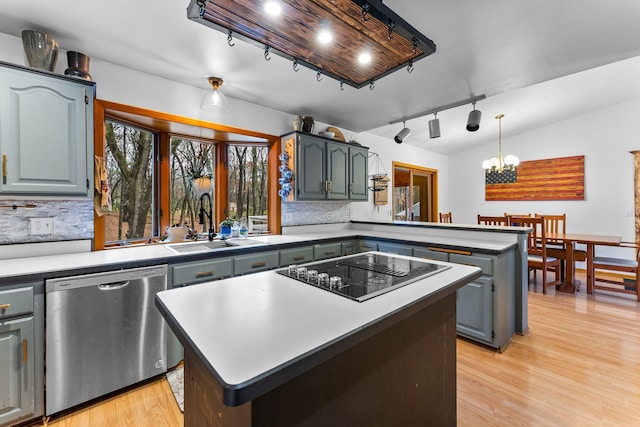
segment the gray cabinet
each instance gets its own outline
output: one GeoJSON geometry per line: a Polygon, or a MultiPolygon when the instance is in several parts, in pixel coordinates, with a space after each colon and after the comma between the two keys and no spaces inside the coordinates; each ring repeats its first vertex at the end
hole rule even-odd
{"type": "Polygon", "coordinates": [[[314,245],[314,259],[315,261],[341,256],[342,252],[342,243],[339,242],[335,243],[318,244],[314,245]]]}
{"type": "Polygon", "coordinates": [[[294,168],[294,199],[302,201],[309,200],[367,200],[368,148],[335,141],[313,135],[295,133],[291,138],[295,139],[294,168]]]}
{"type": "Polygon", "coordinates": [[[172,266],[170,270],[172,287],[178,287],[229,277],[233,276],[233,260],[229,258],[210,260],[196,262],[184,263],[172,266]]]}
{"type": "Polygon", "coordinates": [[[368,148],[363,147],[349,146],[349,175],[350,179],[349,186],[349,200],[368,200],[368,148]]]}
{"type": "Polygon", "coordinates": [[[279,266],[279,251],[274,251],[272,252],[265,252],[256,254],[246,255],[234,257],[234,275],[241,275],[274,269],[279,266]]]}
{"type": "Polygon", "coordinates": [[[43,288],[41,284],[27,284],[0,288],[0,378],[2,382],[0,389],[0,401],[3,405],[0,409],[0,425],[12,425],[39,416],[43,414],[43,366],[44,354],[42,346],[44,325],[42,320],[43,298],[43,288]]]}
{"type": "Polygon", "coordinates": [[[492,343],[493,316],[493,302],[492,279],[487,277],[481,277],[457,290],[457,331],[469,337],[472,337],[484,342],[492,343]]]}
{"type": "Polygon", "coordinates": [[[87,81],[0,64],[0,146],[2,177],[0,184],[0,194],[47,195],[76,195],[89,196],[93,194],[93,114],[94,84],[87,81]]]}
{"type": "Polygon", "coordinates": [[[314,251],[312,246],[307,246],[305,247],[301,247],[283,250],[280,251],[280,260],[279,265],[284,267],[285,266],[313,261],[314,251]]]}

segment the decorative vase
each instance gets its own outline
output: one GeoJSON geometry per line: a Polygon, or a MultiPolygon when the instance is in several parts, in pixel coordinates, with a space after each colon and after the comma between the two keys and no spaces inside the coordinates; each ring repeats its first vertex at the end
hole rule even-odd
{"type": "Polygon", "coordinates": [[[293,130],[296,131],[300,131],[301,129],[302,124],[301,117],[298,115],[296,115],[293,121],[293,130]]]}
{"type": "Polygon", "coordinates": [[[309,133],[313,131],[314,124],[314,120],[312,116],[302,116],[302,132],[309,133]]]}
{"type": "Polygon", "coordinates": [[[57,60],[58,50],[58,43],[50,36],[41,32],[33,30],[23,30],[21,34],[22,38],[23,47],[30,67],[36,68],[48,71],[53,71],[57,60]]]}
{"type": "Polygon", "coordinates": [[[221,237],[230,237],[231,235],[231,226],[220,226],[220,233],[221,237]]]}
{"type": "Polygon", "coordinates": [[[197,197],[201,197],[203,194],[208,193],[212,190],[212,183],[210,178],[206,177],[201,177],[199,178],[194,178],[191,182],[191,186],[193,194],[197,197]]]}
{"type": "Polygon", "coordinates": [[[90,59],[89,57],[81,53],[73,51],[67,51],[67,55],[68,67],[64,73],[66,75],[80,78],[91,81],[92,79],[89,73],[90,59]]]}

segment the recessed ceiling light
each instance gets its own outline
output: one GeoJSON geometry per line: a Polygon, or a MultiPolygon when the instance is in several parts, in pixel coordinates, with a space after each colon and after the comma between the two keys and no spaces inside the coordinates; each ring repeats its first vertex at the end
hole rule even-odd
{"type": "Polygon", "coordinates": [[[271,16],[275,17],[280,15],[282,11],[282,9],[280,3],[276,1],[271,0],[266,2],[264,8],[265,12],[270,16],[271,16]]]}
{"type": "Polygon", "coordinates": [[[322,44],[329,44],[333,39],[333,35],[331,31],[327,29],[324,29],[319,32],[317,37],[318,41],[322,44]]]}
{"type": "Polygon", "coordinates": [[[368,52],[362,52],[358,57],[358,62],[361,64],[367,64],[371,61],[372,57],[370,53],[368,52]]]}

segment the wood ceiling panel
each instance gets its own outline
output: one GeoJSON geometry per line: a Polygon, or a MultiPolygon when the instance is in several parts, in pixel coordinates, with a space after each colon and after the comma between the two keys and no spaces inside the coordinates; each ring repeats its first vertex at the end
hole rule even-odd
{"type": "Polygon", "coordinates": [[[268,46],[273,52],[334,78],[356,87],[361,87],[399,68],[435,52],[435,44],[377,0],[367,2],[371,7],[363,20],[363,6],[356,0],[281,0],[282,13],[278,18],[267,17],[263,11],[263,0],[232,0],[212,1],[192,0],[190,18],[221,31],[227,32],[231,29],[233,38],[238,37],[261,47],[268,46]],[[317,40],[318,32],[324,28],[330,29],[334,36],[330,45],[322,45],[317,40]],[[366,50],[373,57],[369,64],[361,65],[356,58],[366,50]],[[389,22],[392,22],[393,30],[389,38],[389,22]]]}

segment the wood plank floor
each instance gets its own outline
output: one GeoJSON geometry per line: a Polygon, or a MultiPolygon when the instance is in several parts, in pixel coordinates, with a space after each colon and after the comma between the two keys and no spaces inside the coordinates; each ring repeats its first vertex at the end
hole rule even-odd
{"type": "MultiPolygon", "coordinates": [[[[583,290],[574,295],[551,292],[546,296],[532,286],[529,292],[529,332],[523,336],[516,336],[502,354],[461,339],[458,340],[458,426],[640,426],[640,304],[626,295],[609,296],[600,293],[588,297],[583,290]]],[[[61,418],[53,418],[47,425],[53,427],[182,426],[183,419],[166,380],[159,380],[61,418]]]]}

